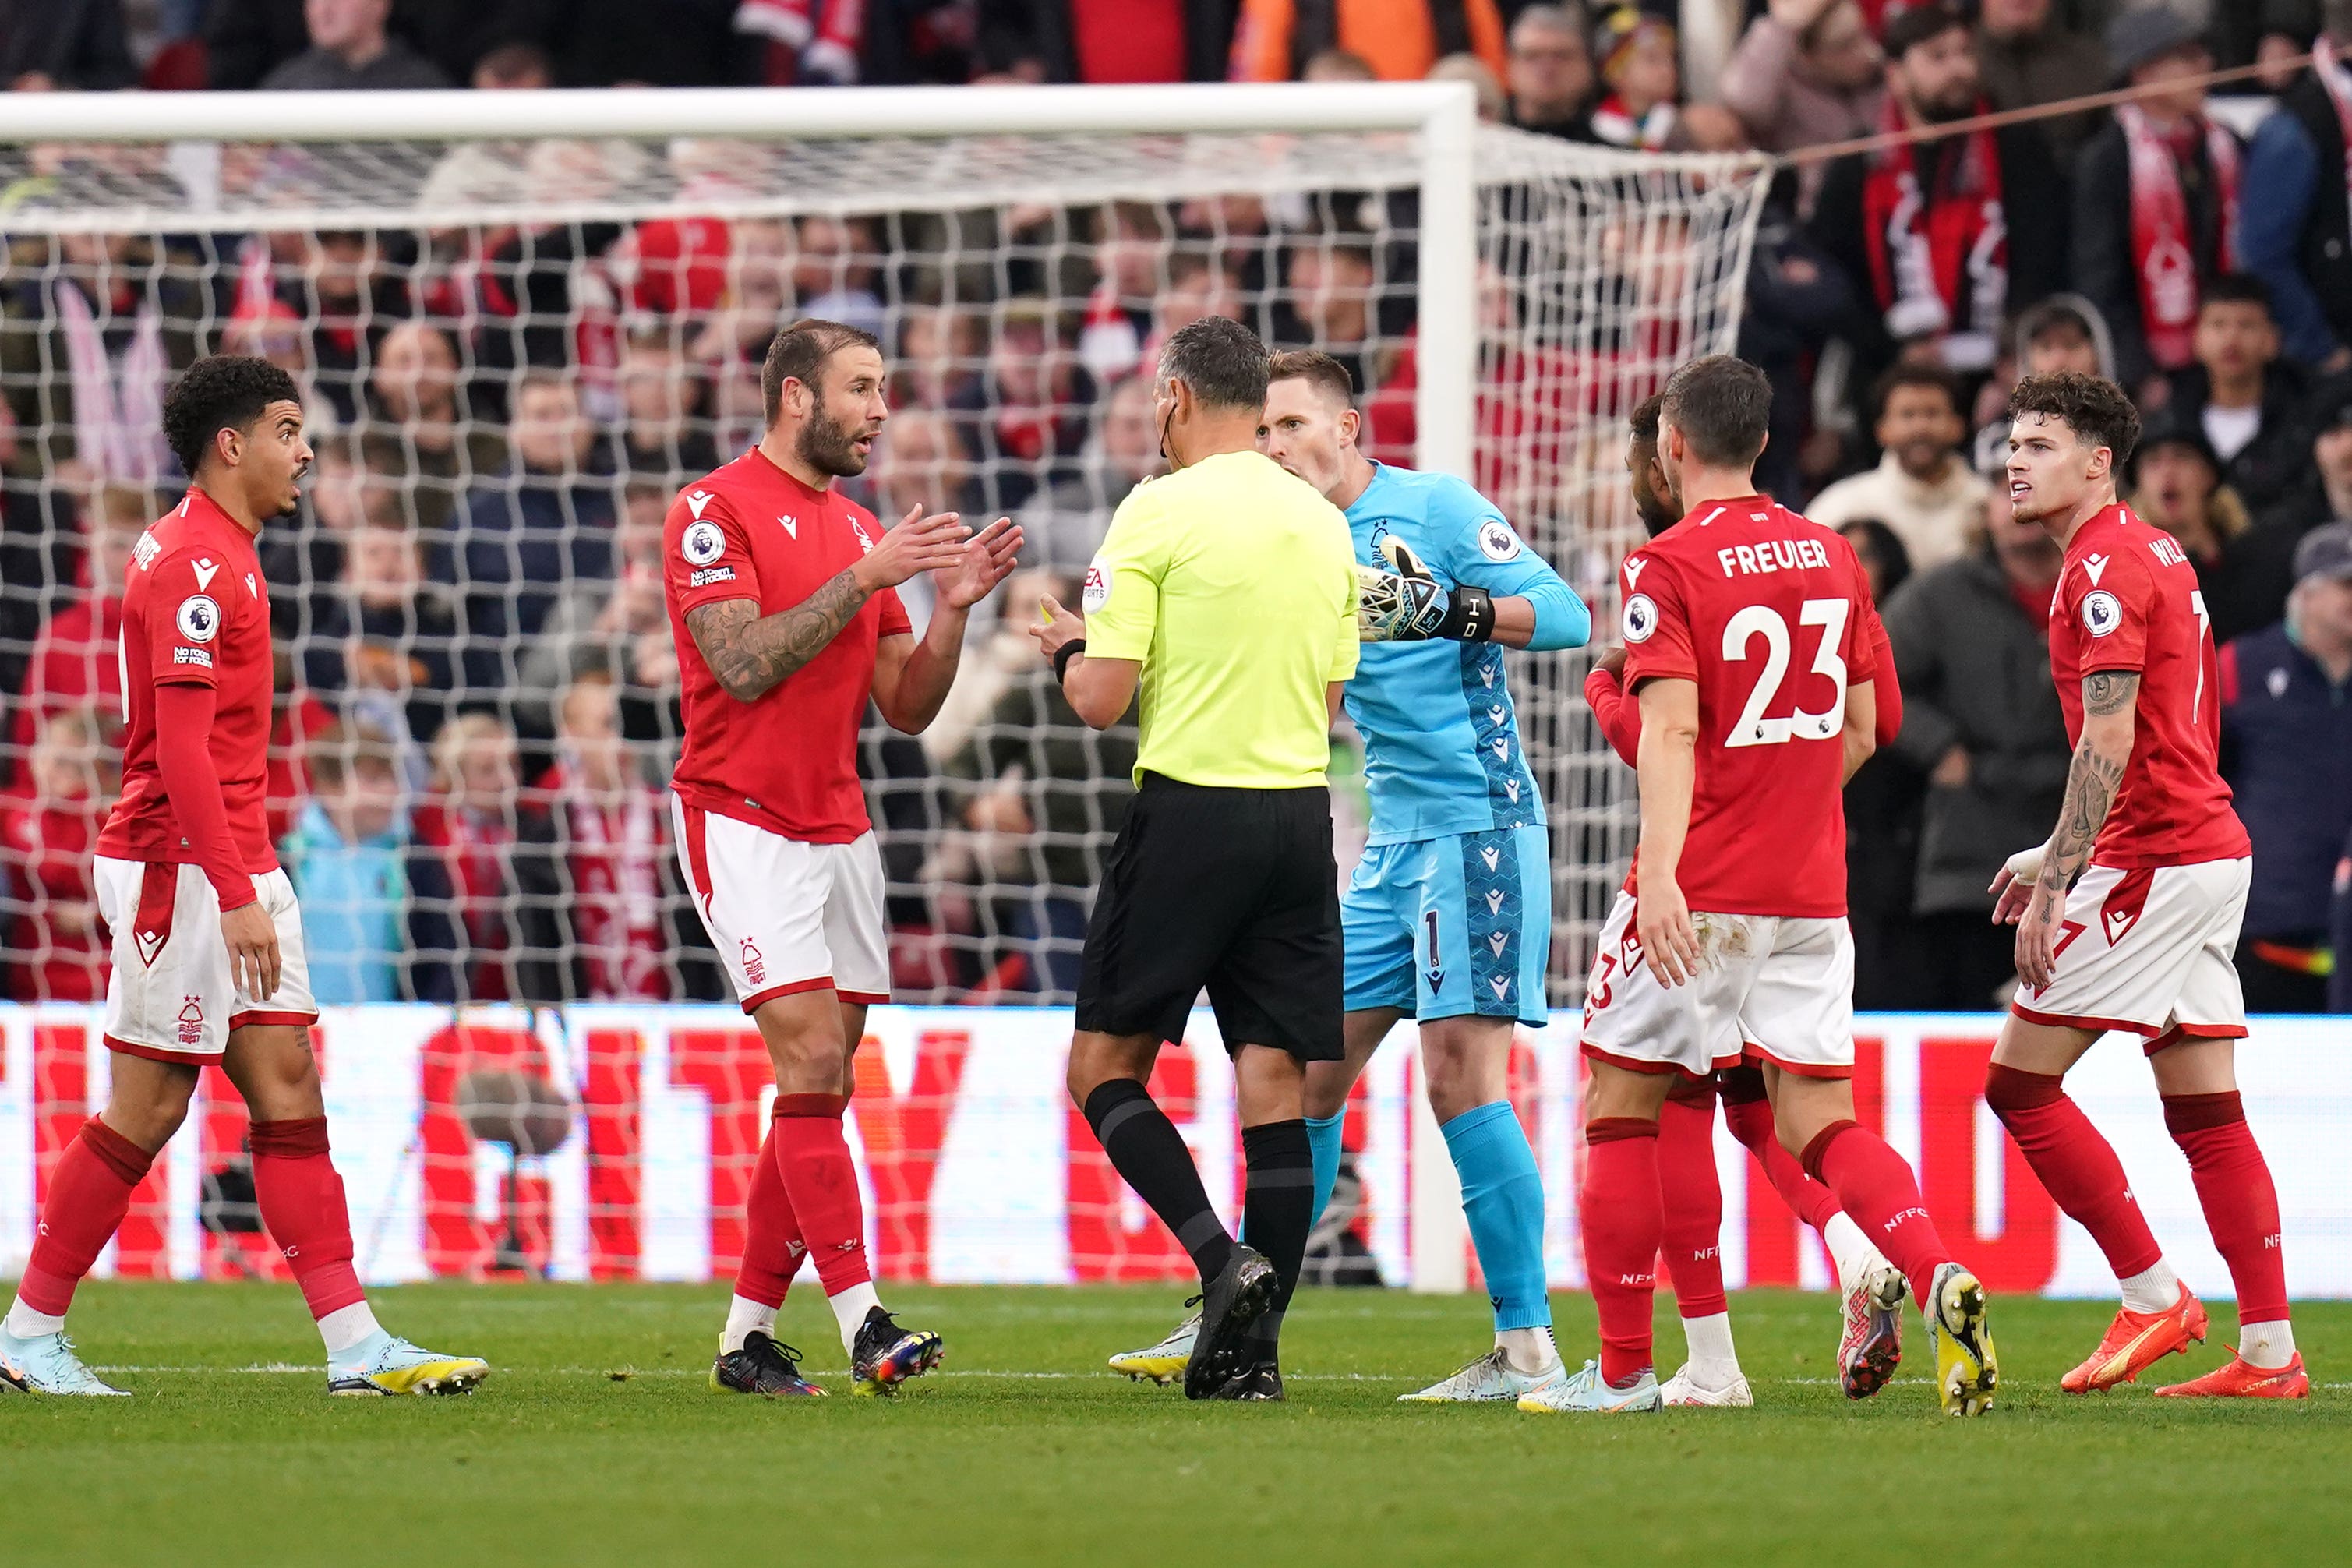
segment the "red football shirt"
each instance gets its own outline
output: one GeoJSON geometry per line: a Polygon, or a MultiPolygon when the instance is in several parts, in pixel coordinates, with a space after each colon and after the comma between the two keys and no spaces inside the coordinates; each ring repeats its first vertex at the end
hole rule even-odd
{"type": "Polygon", "coordinates": [[[687,614],[700,605],[733,599],[753,599],[763,616],[797,605],[873,548],[882,531],[871,512],[834,490],[814,490],[782,470],[755,447],[679,493],[666,520],[664,548],[666,600],[680,667],[686,738],[672,783],[685,802],[803,842],[844,844],[868,831],[871,824],[856,765],[857,732],[871,694],[878,640],[911,632],[911,622],[894,590],[876,594],[814,659],[751,703],[740,702],[719,687],[686,626],[687,614]]]}
{"type": "Polygon", "coordinates": [[[2174,538],[2116,503],[2082,526],[2072,539],[2049,613],[2050,661],[2071,744],[2079,742],[2083,726],[2082,679],[2101,670],[2138,672],[2133,752],[2092,854],[2093,863],[2122,868],[2189,864],[2250,856],[2252,845],[2218,770],[2221,706],[2216,649],[2194,567],[2174,538]]]}
{"type": "Polygon", "coordinates": [[[1627,558],[1621,570],[1626,689],[1654,679],[1683,678],[1697,684],[1700,724],[1692,815],[1677,880],[1692,910],[1807,918],[1839,918],[1846,913],[1846,845],[1842,797],[1845,697],[1848,685],[1878,679],[1867,577],[1843,538],[1763,497],[1708,502],[1627,558]]]}
{"type": "Polygon", "coordinates": [[[266,816],[266,782],[274,676],[267,589],[251,535],[199,489],[191,487],[179,505],[143,533],[134,551],[124,597],[120,651],[126,721],[121,795],[99,838],[99,855],[140,862],[194,863],[163,790],[157,761],[156,686],[169,683],[215,687],[217,703],[209,744],[235,845],[247,874],[263,874],[278,868],[266,816]]]}

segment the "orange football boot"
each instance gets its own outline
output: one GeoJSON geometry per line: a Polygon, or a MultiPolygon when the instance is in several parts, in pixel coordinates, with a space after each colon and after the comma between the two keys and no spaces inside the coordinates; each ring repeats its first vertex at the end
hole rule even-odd
{"type": "Polygon", "coordinates": [[[2209,1321],[2207,1310],[2184,1284],[2173,1307],[2158,1313],[2143,1313],[2120,1309],[2095,1353],[2062,1377],[2061,1389],[2073,1394],[2104,1391],[2124,1382],[2135,1381],[2138,1373],[2168,1354],[2186,1352],[2191,1343],[2205,1341],[2209,1321]]]}
{"type": "Polygon", "coordinates": [[[2252,1367],[2233,1352],[2231,1363],[2193,1380],[2155,1390],[2159,1397],[2236,1397],[2278,1399],[2304,1399],[2309,1397],[2310,1383],[2299,1352],[2285,1367],[2270,1369],[2252,1367]]]}

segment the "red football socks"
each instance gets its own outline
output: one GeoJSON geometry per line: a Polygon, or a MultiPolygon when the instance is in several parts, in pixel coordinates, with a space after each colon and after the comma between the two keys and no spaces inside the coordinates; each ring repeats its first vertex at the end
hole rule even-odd
{"type": "Polygon", "coordinates": [[[18,1286],[18,1298],[31,1310],[53,1317],[65,1316],[76,1289],[124,1218],[134,1192],[155,1157],[94,1117],[87,1121],[53,1168],[33,1250],[18,1286]]]}
{"type": "Polygon", "coordinates": [[[747,1203],[745,1247],[736,1278],[734,1294],[771,1308],[782,1307],[791,1280],[806,1251],[796,1215],[784,1185],[780,1152],[782,1113],[781,1098],[768,1133],[761,1145],[747,1203]]]}
{"type": "Polygon", "coordinates": [[[2162,1252],[2130,1191],[2126,1174],[2110,1144],[2063,1089],[2063,1078],[2022,1070],[1995,1063],[1989,1068],[1984,1100],[2008,1130],[2032,1171],[2057,1205],[2092,1235],[2118,1279],[2140,1274],[2162,1261],[2162,1252]]]}
{"type": "Polygon", "coordinates": [[[1727,1311],[1720,1251],[1722,1197],[1713,1151],[1713,1110],[1711,1094],[1704,1099],[1668,1099],[1662,1107],[1656,1131],[1655,1153],[1663,1208],[1664,1252],[1681,1318],[1710,1317],[1727,1311]]]}
{"type": "Polygon", "coordinates": [[[365,1300],[357,1275],[344,1185],[331,1161],[325,1117],[253,1122],[249,1129],[253,1182],[263,1224],[286,1258],[315,1320],[365,1300]]]}
{"type": "Polygon", "coordinates": [[[2241,1324],[2286,1320],[2289,1316],[2278,1203],[2272,1174],[2244,1118],[2241,1094],[2234,1092],[2162,1097],[2167,1128],[2187,1157],[2210,1235],[2232,1277],[2241,1324]]]}
{"type": "Polygon", "coordinates": [[[1725,1121],[1736,1138],[1758,1162],[1775,1192],[1803,1223],[1819,1232],[1840,1208],[1836,1194],[1807,1174],[1798,1161],[1779,1142],[1768,1100],[1735,1100],[1727,1097],[1724,1101],[1725,1121]]]}
{"type": "Polygon", "coordinates": [[[847,1099],[839,1095],[799,1094],[777,1096],[772,1129],[782,1182],[808,1251],[814,1255],[822,1286],[829,1297],[871,1280],[864,1241],[862,1206],[855,1168],[846,1144],[843,1122],[847,1099]]]}
{"type": "Polygon", "coordinates": [[[1664,1220],[1659,1176],[1658,1122],[1638,1118],[1599,1118],[1586,1124],[1587,1159],[1580,1203],[1588,1278],[1599,1317],[1601,1377],[1620,1387],[1653,1365],[1652,1321],[1656,1264],[1663,1240],[1664,1220]]]}
{"type": "Polygon", "coordinates": [[[1831,1122],[1808,1143],[1801,1160],[1802,1168],[1835,1194],[1840,1206],[1910,1281],[1917,1302],[1927,1309],[1933,1302],[1933,1277],[1937,1266],[1952,1260],[1923,1204],[1915,1175],[1907,1163],[1883,1140],[1852,1120],[1831,1122]]]}

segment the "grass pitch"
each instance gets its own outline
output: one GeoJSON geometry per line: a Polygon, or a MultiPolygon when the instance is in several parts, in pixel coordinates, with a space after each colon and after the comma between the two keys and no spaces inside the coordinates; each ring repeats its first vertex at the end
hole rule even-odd
{"type": "MultiPolygon", "coordinates": [[[[2345,1562],[2352,1548],[2352,1303],[2299,1308],[2297,1335],[2319,1386],[2307,1405],[2175,1405],[2136,1387],[2086,1400],[2061,1396],[2054,1379],[2096,1342],[2107,1305],[1997,1300],[2003,1384],[1997,1410],[1974,1423],[1935,1415],[1926,1338],[1909,1318],[1903,1375],[1875,1401],[1849,1406],[1831,1383],[1834,1300],[1776,1291],[1738,1295],[1733,1321],[1759,1408],[1617,1418],[1533,1417],[1505,1408],[1398,1407],[1393,1396],[1448,1372],[1488,1341],[1482,1301],[1362,1291],[1305,1292],[1286,1323],[1286,1406],[1204,1405],[1101,1371],[1105,1353],[1157,1340],[1178,1309],[1173,1289],[894,1289],[887,1295],[904,1320],[947,1334],[950,1362],[898,1399],[768,1402],[711,1394],[704,1382],[726,1296],[722,1287],[425,1287],[376,1293],[383,1320],[425,1344],[488,1355],[497,1373],[471,1399],[327,1399],[318,1347],[290,1288],[90,1283],[77,1300],[74,1327],[86,1358],[138,1395],[127,1401],[0,1399],[0,1561],[12,1564],[373,1563],[2200,1563],[2345,1562]]],[[[830,1317],[804,1281],[781,1330],[837,1394],[847,1384],[830,1317]]],[[[1591,1352],[1590,1300],[1560,1294],[1562,1343],[1572,1362],[1591,1352]]],[[[2219,1363],[2227,1305],[2210,1344],[2160,1369],[2166,1382],[2219,1363]]],[[[1660,1353],[1671,1371],[1682,1346],[1662,1296],[1660,1353]]]]}

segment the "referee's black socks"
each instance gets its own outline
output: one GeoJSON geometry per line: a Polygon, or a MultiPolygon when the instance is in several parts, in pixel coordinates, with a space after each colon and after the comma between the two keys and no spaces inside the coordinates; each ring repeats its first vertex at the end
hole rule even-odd
{"type": "MultiPolygon", "coordinates": [[[[1101,1083],[1088,1096],[1083,1110],[1101,1146],[1122,1179],[1156,1214],[1194,1260],[1204,1286],[1223,1269],[1234,1244],[1210,1203],[1188,1145],[1141,1083],[1130,1079],[1113,1079],[1101,1083]]],[[[1294,1252],[1291,1268],[1294,1277],[1299,1255],[1294,1252]]],[[[1303,1125],[1299,1122],[1301,1147],[1305,1149],[1303,1125]]]]}
{"type": "Polygon", "coordinates": [[[1247,1172],[1243,1228],[1251,1247],[1263,1253],[1276,1271],[1280,1287],[1272,1309],[1252,1327],[1251,1338],[1264,1342],[1268,1356],[1279,1332],[1281,1319],[1300,1276],[1304,1253],[1314,1218],[1314,1178],[1307,1129],[1304,1119],[1292,1119],[1243,1129],[1242,1137],[1247,1172]]]}

